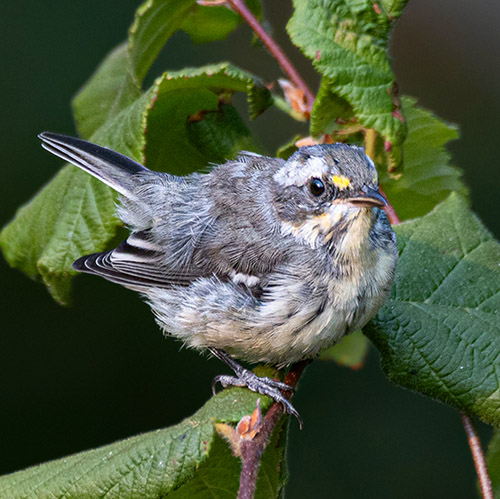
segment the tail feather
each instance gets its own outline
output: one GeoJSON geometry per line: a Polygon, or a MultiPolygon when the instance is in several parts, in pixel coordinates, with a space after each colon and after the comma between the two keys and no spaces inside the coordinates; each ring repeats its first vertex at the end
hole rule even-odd
{"type": "Polygon", "coordinates": [[[153,173],[142,165],[123,155],[107,148],[73,137],[49,132],[43,132],[38,136],[42,141],[42,147],[57,156],[89,173],[121,194],[127,197],[132,197],[134,187],[138,184],[134,179],[135,175],[143,173],[153,173]]]}

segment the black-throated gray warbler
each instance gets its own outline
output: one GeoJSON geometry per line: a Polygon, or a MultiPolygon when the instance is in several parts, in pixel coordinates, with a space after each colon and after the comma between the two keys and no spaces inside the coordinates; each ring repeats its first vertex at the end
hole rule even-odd
{"type": "Polygon", "coordinates": [[[301,417],[280,391],[291,388],[282,383],[256,375],[237,364],[232,357],[253,363],[264,363],[280,367],[315,356],[347,334],[365,325],[383,302],[391,286],[397,254],[394,233],[382,209],[386,201],[379,192],[376,168],[361,148],[339,144],[302,147],[286,161],[246,152],[205,174],[194,174],[182,177],[151,171],[121,154],[76,138],[46,132],[39,135],[45,149],[88,172],[122,195],[117,215],[132,230],[128,239],[111,251],[84,256],[73,263],[76,270],[100,276],[143,294],[147,299],[161,328],[190,347],[208,350],[231,367],[236,375],[220,375],[213,380],[224,385],[245,386],[282,403],[287,412],[301,417]]]}

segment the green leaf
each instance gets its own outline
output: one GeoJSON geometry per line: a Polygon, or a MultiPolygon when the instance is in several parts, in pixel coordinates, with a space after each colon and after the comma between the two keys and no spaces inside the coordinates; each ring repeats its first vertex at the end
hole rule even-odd
{"type": "MultiPolygon", "coordinates": [[[[195,145],[196,149],[201,155],[203,159],[200,169],[206,167],[207,163],[214,164],[224,163],[228,158],[233,158],[238,153],[243,150],[257,151],[259,149],[252,138],[250,132],[239,115],[235,107],[229,104],[220,104],[216,112],[206,113],[201,120],[188,123],[188,138],[189,142],[195,145]]],[[[191,170],[194,165],[190,165],[191,170]]],[[[174,164],[171,168],[175,169],[174,164]]]]}
{"type": "Polygon", "coordinates": [[[402,99],[408,124],[408,135],[404,145],[404,162],[405,166],[403,174],[397,179],[392,177],[384,171],[379,171],[379,180],[384,190],[401,219],[405,219],[422,216],[429,212],[433,207],[448,196],[451,192],[455,191],[462,195],[466,195],[467,190],[461,178],[463,172],[450,164],[452,158],[444,146],[450,141],[459,137],[456,127],[445,123],[437,118],[430,112],[417,106],[415,99],[406,97],[402,99]]]}
{"type": "Polygon", "coordinates": [[[389,19],[394,21],[398,19],[402,12],[408,0],[381,0],[380,3],[382,8],[389,19]]]}
{"type": "MultiPolygon", "coordinates": [[[[219,64],[178,72],[166,73],[144,94],[113,118],[100,127],[91,137],[92,142],[112,148],[156,170],[185,174],[199,168],[206,168],[211,161],[222,161],[233,156],[241,148],[252,146],[250,134],[232,106],[220,102],[220,97],[236,91],[248,92],[249,105],[255,114],[260,112],[268,90],[251,75],[228,64],[219,64]],[[201,121],[189,123],[192,115],[202,116],[201,121]],[[206,132],[206,136],[201,136],[200,131],[206,132]]],[[[105,250],[114,238],[121,223],[114,215],[116,197],[112,190],[87,174],[71,166],[66,166],[56,176],[30,203],[19,210],[15,218],[0,234],[0,245],[10,265],[25,271],[30,277],[44,281],[55,300],[65,305],[69,303],[70,279],[75,273],[72,269],[72,262],[82,255],[105,250]]]]}
{"type": "Polygon", "coordinates": [[[224,6],[215,6],[211,7],[205,6],[194,6],[188,13],[181,26],[181,30],[187,33],[195,43],[204,43],[224,39],[237,27],[240,22],[240,15],[224,6]]]}
{"type": "Polygon", "coordinates": [[[489,445],[486,458],[486,462],[488,471],[492,484],[493,492],[495,499],[500,499],[500,433],[498,430],[494,435],[489,445]]]}
{"type": "Polygon", "coordinates": [[[342,366],[349,367],[353,369],[357,369],[361,368],[363,364],[369,349],[369,341],[360,330],[346,336],[338,343],[329,349],[322,351],[319,359],[333,361],[342,366]]]}
{"type": "Polygon", "coordinates": [[[467,207],[466,201],[459,195],[453,194],[425,217],[404,223],[395,228],[400,256],[396,271],[395,281],[390,297],[364,331],[380,351],[384,372],[396,383],[451,405],[496,426],[500,426],[500,322],[498,312],[500,308],[500,245],[467,207]]]}
{"type": "MultiPolygon", "coordinates": [[[[84,497],[135,498],[159,498],[173,492],[172,497],[208,497],[194,493],[201,488],[215,492],[209,497],[234,497],[239,473],[239,465],[237,459],[231,456],[226,443],[216,437],[215,422],[237,423],[243,416],[253,412],[259,395],[244,389],[232,388],[222,392],[208,401],[197,413],[178,424],[169,428],[143,434],[99,448],[77,454],[8,475],[0,477],[0,497],[54,497],[79,498],[84,497]],[[184,495],[182,490],[190,490],[194,495],[184,495]],[[223,494],[225,490],[231,491],[232,495],[223,494]]],[[[279,424],[271,442],[277,446],[263,463],[266,486],[259,475],[260,497],[276,497],[280,482],[278,455],[283,459],[284,434],[279,424]]],[[[270,399],[260,396],[263,410],[270,405],[270,399]]]]}
{"type": "Polygon", "coordinates": [[[321,93],[323,97],[314,105],[311,125],[315,135],[325,127],[325,123],[318,123],[318,117],[325,117],[332,108],[338,107],[339,98],[351,105],[358,122],[366,127],[375,129],[388,141],[392,144],[392,154],[395,159],[400,155],[400,147],[406,135],[406,125],[398,112],[400,107],[396,93],[394,76],[391,70],[388,52],[389,39],[395,17],[401,12],[404,2],[397,2],[397,7],[390,18],[385,12],[375,8],[373,0],[294,0],[295,11],[288,24],[287,28],[292,40],[312,61],[316,69],[325,77],[321,93]],[[336,97],[331,99],[325,98],[329,94],[336,97]]]}
{"type": "Polygon", "coordinates": [[[239,484],[239,477],[241,465],[238,459],[233,456],[227,443],[218,436],[215,436],[210,453],[209,458],[202,463],[192,478],[184,484],[169,494],[168,499],[203,499],[207,498],[216,499],[234,499],[237,495],[239,484]]]}
{"type": "Polygon", "coordinates": [[[271,101],[270,94],[266,87],[256,78],[227,63],[213,65],[167,73],[155,82],[155,98],[148,113],[146,155],[146,165],[153,170],[168,171],[175,174],[186,174],[201,168],[205,168],[211,162],[220,162],[232,157],[240,150],[252,145],[249,132],[233,108],[220,103],[221,96],[237,91],[247,92],[250,111],[254,116],[260,114],[271,101]]]}
{"type": "MultiPolygon", "coordinates": [[[[168,499],[204,499],[209,497],[213,499],[232,499],[237,496],[241,466],[240,462],[231,453],[228,444],[216,436],[212,445],[209,458],[202,463],[192,479],[169,495],[168,499]]],[[[285,473],[286,469],[285,462],[286,428],[279,422],[262,456],[258,474],[255,499],[268,499],[280,497],[280,493],[283,491],[286,480],[285,473]]]]}
{"type": "Polygon", "coordinates": [[[108,120],[115,116],[140,96],[140,89],[128,74],[128,45],[124,43],[113,49],[101,64],[88,82],[73,99],[72,104],[74,119],[79,135],[84,138],[88,138],[108,120]]]}
{"type": "Polygon", "coordinates": [[[190,10],[195,4],[196,0],[148,0],[137,9],[134,21],[129,31],[128,45],[129,49],[129,67],[131,76],[140,87],[150,67],[169,38],[181,28],[190,10]]]}
{"type": "Polygon", "coordinates": [[[327,134],[331,135],[340,128],[339,122],[339,118],[345,123],[355,115],[352,108],[346,100],[332,92],[332,84],[330,79],[323,77],[321,83],[320,88],[316,97],[311,113],[310,129],[312,137],[327,134]]]}
{"type": "MultiPolygon", "coordinates": [[[[81,255],[104,250],[109,241],[114,238],[120,223],[114,214],[116,197],[111,189],[94,178],[73,166],[66,165],[48,185],[44,187],[30,203],[18,210],[14,220],[0,232],[0,245],[9,264],[26,272],[31,278],[43,281],[56,301],[62,304],[68,304],[70,300],[70,279],[76,272],[72,270],[72,262],[81,255]]],[[[96,143],[111,147],[138,161],[142,161],[144,112],[149,101],[147,94],[103,126],[91,138],[96,143]]]]}
{"type": "Polygon", "coordinates": [[[292,154],[298,150],[296,143],[299,140],[303,138],[301,135],[297,134],[289,141],[285,144],[280,147],[277,152],[277,157],[287,160],[292,154]]]}
{"type": "Polygon", "coordinates": [[[188,11],[196,5],[195,0],[148,0],[137,9],[134,21],[129,31],[128,40],[110,52],[89,80],[74,98],[72,104],[75,121],[79,135],[84,138],[89,138],[108,120],[115,116],[139,97],[143,80],[152,64],[171,35],[178,30],[185,21],[188,11]]]}
{"type": "MultiPolygon", "coordinates": [[[[241,17],[235,12],[231,10],[226,6],[203,6],[196,4],[192,6],[182,24],[181,29],[188,34],[194,43],[205,43],[225,39],[242,21],[241,17]]],[[[246,2],[247,6],[259,20],[262,15],[261,5],[259,0],[251,0],[246,2]]]]}

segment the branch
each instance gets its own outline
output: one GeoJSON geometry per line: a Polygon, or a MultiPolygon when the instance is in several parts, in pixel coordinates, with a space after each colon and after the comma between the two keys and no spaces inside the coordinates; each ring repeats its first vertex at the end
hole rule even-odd
{"type": "Polygon", "coordinates": [[[243,18],[255,33],[259,37],[269,50],[284,72],[293,83],[297,87],[303,92],[309,112],[312,107],[315,98],[312,92],[292,63],[277,43],[264,29],[242,0],[227,0],[227,4],[243,18]]]}
{"type": "MultiPolygon", "coordinates": [[[[260,464],[261,457],[278,422],[281,418],[284,412],[283,406],[279,403],[275,402],[270,408],[263,419],[259,423],[256,429],[255,437],[251,439],[242,439],[239,448],[242,463],[242,467],[240,477],[240,486],[238,494],[238,499],[253,499],[256,486],[258,471],[260,464]]],[[[295,388],[305,368],[310,362],[310,360],[305,360],[292,365],[291,369],[285,378],[285,383],[295,388]]],[[[294,392],[288,391],[282,394],[289,399],[294,392]]]]}
{"type": "Polygon", "coordinates": [[[478,437],[471,419],[463,412],[461,412],[461,418],[468,440],[478,478],[483,499],[494,499],[491,482],[488,472],[483,451],[478,437]]]}
{"type": "Polygon", "coordinates": [[[384,207],[384,211],[385,211],[391,225],[399,225],[401,222],[394,208],[388,199],[388,198],[382,189],[383,188],[379,188],[380,191],[387,201],[388,204],[384,207]]]}

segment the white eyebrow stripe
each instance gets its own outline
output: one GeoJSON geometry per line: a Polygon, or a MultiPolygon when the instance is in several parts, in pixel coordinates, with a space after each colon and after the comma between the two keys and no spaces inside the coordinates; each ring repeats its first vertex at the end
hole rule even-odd
{"type": "Polygon", "coordinates": [[[310,178],[315,177],[321,178],[323,176],[329,173],[330,168],[326,163],[322,157],[311,157],[306,164],[297,161],[287,162],[277,171],[273,177],[275,181],[284,186],[297,185],[304,185],[310,178]]]}

